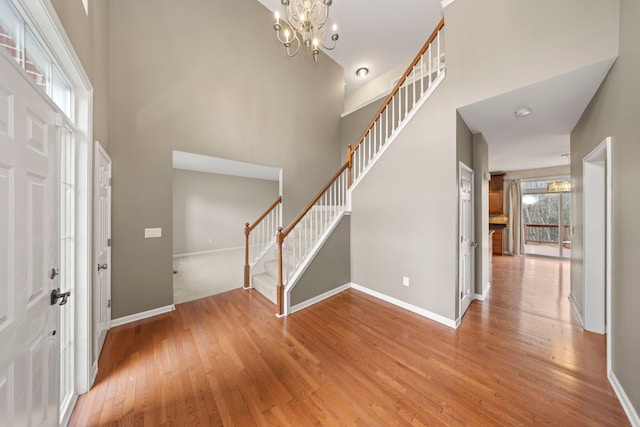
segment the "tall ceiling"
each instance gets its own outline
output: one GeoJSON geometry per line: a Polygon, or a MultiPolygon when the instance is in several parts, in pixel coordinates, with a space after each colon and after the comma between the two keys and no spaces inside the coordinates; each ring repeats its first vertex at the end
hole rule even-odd
{"type": "MultiPolygon", "coordinates": [[[[347,94],[396,67],[404,64],[408,65],[425,42],[443,15],[443,10],[440,0],[419,0],[385,1],[357,0],[334,0],[330,9],[329,30],[334,23],[338,26],[339,39],[336,49],[324,52],[345,69],[345,93],[347,94]],[[366,67],[371,71],[366,78],[358,78],[354,72],[361,67],[366,67]]],[[[257,0],[274,13],[277,9],[283,15],[281,0],[257,0]]],[[[270,23],[265,22],[265,34],[275,37],[270,23]]]]}
{"type": "MultiPolygon", "coordinates": [[[[547,81],[460,108],[459,112],[473,133],[483,133],[489,145],[489,167],[491,171],[509,171],[567,165],[567,159],[561,155],[569,153],[569,136],[612,64],[611,60],[547,81]],[[531,109],[531,115],[516,119],[513,112],[523,106],[531,109]]],[[[344,68],[346,95],[398,66],[408,64],[427,39],[443,15],[443,8],[440,0],[373,1],[369,0],[334,0],[330,10],[329,27],[335,22],[338,26],[339,38],[336,50],[324,52],[344,68]],[[359,67],[366,67],[371,71],[367,77],[361,79],[354,74],[359,67]]],[[[257,0],[271,11],[279,10],[283,14],[281,0],[257,0]]],[[[270,23],[265,22],[265,34],[275,37],[270,23]]]]}

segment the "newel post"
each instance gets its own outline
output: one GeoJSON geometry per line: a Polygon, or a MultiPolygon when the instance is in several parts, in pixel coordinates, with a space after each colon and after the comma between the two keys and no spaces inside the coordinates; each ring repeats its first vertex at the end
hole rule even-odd
{"type": "Polygon", "coordinates": [[[278,273],[277,296],[277,312],[278,316],[282,316],[284,313],[284,296],[283,273],[283,263],[282,248],[284,237],[282,231],[282,227],[279,227],[277,232],[276,239],[278,247],[278,273]]]}
{"type": "Polygon", "coordinates": [[[349,144],[347,148],[347,153],[348,173],[348,188],[350,188],[352,184],[353,180],[352,168],[353,166],[353,152],[351,144],[349,144]]]}
{"type": "Polygon", "coordinates": [[[251,287],[250,278],[249,252],[249,244],[250,224],[246,222],[244,231],[245,235],[245,255],[244,278],[244,289],[248,289],[251,287]]]}

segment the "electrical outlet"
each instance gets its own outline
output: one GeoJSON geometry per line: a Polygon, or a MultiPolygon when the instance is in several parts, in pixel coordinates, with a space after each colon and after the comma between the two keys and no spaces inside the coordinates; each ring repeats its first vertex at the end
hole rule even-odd
{"type": "Polygon", "coordinates": [[[409,277],[404,276],[403,279],[403,283],[402,281],[403,286],[408,287],[409,287],[410,283],[409,277]]]}

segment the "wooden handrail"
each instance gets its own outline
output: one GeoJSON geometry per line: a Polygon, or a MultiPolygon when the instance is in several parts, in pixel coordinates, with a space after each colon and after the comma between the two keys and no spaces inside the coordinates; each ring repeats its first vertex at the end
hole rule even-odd
{"type": "Polygon", "coordinates": [[[414,67],[427,50],[429,46],[435,39],[438,33],[444,26],[444,18],[442,18],[424,45],[411,63],[390,94],[380,108],[360,138],[357,144],[353,147],[353,151],[357,150],[360,145],[364,140],[366,136],[371,130],[389,104],[391,103],[394,97],[406,80],[406,79],[411,73],[414,67]]]}
{"type": "Polygon", "coordinates": [[[244,231],[245,235],[245,255],[244,278],[244,288],[246,289],[250,288],[250,275],[249,252],[249,238],[251,231],[257,227],[263,219],[273,211],[282,201],[282,196],[279,196],[261,216],[252,224],[246,223],[244,231]]]}
{"type": "Polygon", "coordinates": [[[282,203],[282,196],[279,196],[276,200],[252,225],[249,225],[249,223],[246,223],[245,230],[245,234],[247,235],[268,215],[278,204],[282,203]]]}
{"type": "Polygon", "coordinates": [[[338,171],[325,185],[311,201],[306,206],[287,227],[281,233],[281,237],[283,241],[293,229],[302,219],[306,214],[313,206],[322,196],[325,192],[338,178],[349,166],[349,162],[346,162],[338,171]]]}

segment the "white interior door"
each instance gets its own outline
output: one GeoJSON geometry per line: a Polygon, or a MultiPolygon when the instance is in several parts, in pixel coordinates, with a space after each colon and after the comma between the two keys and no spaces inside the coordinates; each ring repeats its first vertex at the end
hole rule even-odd
{"type": "Polygon", "coordinates": [[[0,296],[0,423],[10,426],[45,426],[58,424],[58,336],[59,307],[51,304],[51,291],[58,287],[59,246],[58,215],[58,155],[56,145],[55,111],[41,95],[5,57],[0,55],[0,296]]]}
{"type": "Polygon", "coordinates": [[[95,337],[94,360],[98,359],[111,322],[111,194],[111,186],[112,166],[111,159],[101,145],[96,140],[95,147],[95,175],[94,179],[95,193],[95,216],[94,239],[96,263],[95,272],[94,313],[94,325],[95,337]]]}
{"type": "Polygon", "coordinates": [[[459,232],[460,236],[459,257],[459,275],[460,297],[460,319],[464,315],[471,302],[473,297],[474,261],[474,249],[477,245],[474,241],[473,183],[473,170],[472,170],[460,162],[459,173],[459,232]]]}

